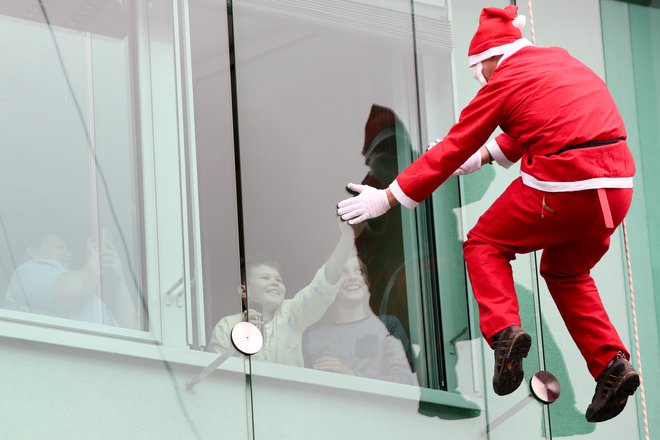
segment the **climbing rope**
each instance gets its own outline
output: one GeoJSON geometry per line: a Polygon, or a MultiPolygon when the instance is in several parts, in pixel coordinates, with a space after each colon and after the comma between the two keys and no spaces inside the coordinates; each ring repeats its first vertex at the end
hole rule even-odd
{"type": "Polygon", "coordinates": [[[528,11],[530,26],[531,36],[532,42],[535,46],[536,44],[536,39],[534,23],[533,9],[532,0],[528,0],[528,11]]]}
{"type": "MultiPolygon", "coordinates": [[[[645,393],[642,370],[642,366],[640,345],[637,320],[634,291],[629,244],[626,224],[625,219],[622,223],[627,270],[630,296],[631,312],[633,324],[635,347],[636,362],[640,380],[640,388],[642,411],[645,436],[646,440],[650,439],[645,393]]],[[[532,0],[528,0],[528,11],[531,35],[532,43],[536,46],[536,38],[534,22],[533,8],[533,4],[532,0]]]]}
{"type": "Polygon", "coordinates": [[[625,219],[622,223],[624,239],[624,243],[627,266],[627,270],[629,285],[631,309],[633,323],[636,357],[637,367],[640,379],[640,388],[642,408],[645,437],[648,440],[650,439],[644,386],[642,370],[641,354],[638,329],[634,291],[631,262],[626,222],[625,219]]]}

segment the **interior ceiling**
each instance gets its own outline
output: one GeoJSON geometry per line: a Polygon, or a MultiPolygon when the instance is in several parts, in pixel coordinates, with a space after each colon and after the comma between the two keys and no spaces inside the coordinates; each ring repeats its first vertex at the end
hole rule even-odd
{"type": "Polygon", "coordinates": [[[0,15],[12,17],[39,23],[46,23],[41,3],[51,24],[59,27],[117,38],[122,38],[127,35],[130,22],[129,13],[134,0],[40,0],[0,0],[0,15]]]}

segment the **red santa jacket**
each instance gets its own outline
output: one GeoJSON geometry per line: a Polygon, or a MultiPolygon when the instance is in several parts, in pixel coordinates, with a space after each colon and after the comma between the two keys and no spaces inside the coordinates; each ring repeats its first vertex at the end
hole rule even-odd
{"type": "Polygon", "coordinates": [[[562,48],[541,48],[524,45],[511,55],[505,54],[488,82],[461,113],[458,121],[440,143],[421,156],[400,174],[389,188],[403,206],[412,207],[426,198],[478,149],[485,144],[492,132],[499,126],[504,132],[487,146],[499,162],[514,162],[522,158],[521,171],[523,183],[541,190],[554,192],[604,188],[630,188],[635,170],[634,161],[626,142],[626,133],[622,119],[604,82],[591,70],[562,48]]]}

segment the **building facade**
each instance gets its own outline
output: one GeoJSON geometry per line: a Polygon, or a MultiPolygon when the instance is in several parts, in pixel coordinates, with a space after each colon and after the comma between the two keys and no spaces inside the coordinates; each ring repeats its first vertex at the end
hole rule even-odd
{"type": "Polygon", "coordinates": [[[415,210],[396,208],[354,233],[335,214],[335,204],[347,196],[346,182],[386,185],[431,142],[445,134],[479,87],[467,68],[467,49],[483,6],[507,6],[507,1],[446,0],[106,0],[4,0],[0,6],[0,44],[4,58],[0,87],[2,151],[0,313],[2,439],[400,439],[429,438],[502,439],[660,439],[660,284],[660,180],[654,166],[660,159],[660,6],[657,1],[568,0],[517,2],[529,21],[523,36],[542,46],[563,46],[606,80],[624,118],[637,167],[633,205],[624,224],[612,237],[611,249],[593,272],[608,312],[638,366],[641,358],[644,384],[618,418],[592,425],[583,416],[596,387],[537,270],[540,253],[521,255],[512,263],[523,323],[534,342],[525,363],[526,382],[537,371],[550,371],[561,383],[560,398],[549,406],[535,399],[526,383],[510,396],[496,396],[492,390],[493,355],[481,336],[461,249],[466,232],[518,174],[519,167],[486,166],[473,174],[451,178],[415,210]],[[241,354],[228,343],[232,327],[261,309],[264,348],[252,356],[241,354]],[[278,309],[271,306],[282,295],[287,299],[278,309]]]}

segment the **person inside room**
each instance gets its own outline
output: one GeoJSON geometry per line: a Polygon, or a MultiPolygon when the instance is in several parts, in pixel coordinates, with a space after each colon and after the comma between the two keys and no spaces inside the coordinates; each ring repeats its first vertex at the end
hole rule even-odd
{"type": "Polygon", "coordinates": [[[369,303],[370,294],[366,266],[355,253],[348,260],[342,271],[337,297],[320,323],[312,327],[305,333],[304,355],[306,367],[319,370],[406,384],[416,384],[416,378],[410,367],[402,342],[390,332],[383,322],[371,309],[369,303]]]}
{"type": "Polygon", "coordinates": [[[25,250],[26,260],[17,267],[10,279],[4,301],[4,308],[25,312],[113,326],[137,328],[137,318],[135,298],[126,282],[122,260],[111,236],[107,231],[103,231],[100,243],[89,239],[86,243],[86,255],[83,263],[78,267],[71,267],[76,257],[60,234],[50,231],[43,233],[38,233],[29,238],[25,250]]]}
{"type": "Polygon", "coordinates": [[[232,350],[231,331],[235,325],[247,318],[261,328],[264,340],[264,344],[260,351],[252,355],[251,359],[303,367],[302,342],[303,332],[323,315],[336,296],[343,267],[348,257],[355,249],[355,237],[362,231],[362,226],[352,227],[344,222],[338,221],[340,236],[334,249],[322,266],[315,274],[309,284],[288,299],[287,293],[280,263],[261,253],[248,257],[245,262],[246,286],[239,286],[239,293],[243,298],[246,311],[221,318],[212,331],[207,351],[222,353],[232,350]]]}

